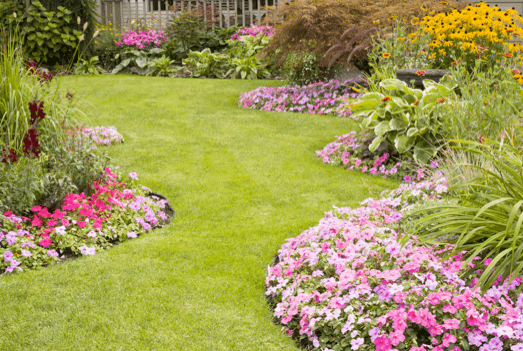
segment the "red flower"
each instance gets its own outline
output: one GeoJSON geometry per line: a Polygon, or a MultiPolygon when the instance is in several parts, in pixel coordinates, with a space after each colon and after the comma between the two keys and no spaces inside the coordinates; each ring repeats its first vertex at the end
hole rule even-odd
{"type": "Polygon", "coordinates": [[[62,212],[58,209],[56,209],[53,214],[52,217],[52,218],[56,220],[60,219],[64,219],[63,218],[65,214],[65,212],[62,212]]]}
{"type": "Polygon", "coordinates": [[[16,158],[18,157],[14,149],[10,149],[8,152],[6,149],[3,149],[3,155],[1,161],[3,163],[7,164],[9,160],[12,164],[13,163],[17,162],[18,159],[16,158]]]}
{"type": "Polygon", "coordinates": [[[57,221],[51,220],[47,222],[46,225],[50,227],[53,227],[57,225],[58,223],[57,221]]]}
{"type": "Polygon", "coordinates": [[[418,76],[425,76],[426,72],[426,71],[421,70],[416,72],[418,76]]]}
{"type": "Polygon", "coordinates": [[[86,223],[82,221],[77,221],[77,223],[76,223],[80,228],[84,228],[86,225],[86,223]]]}
{"type": "Polygon", "coordinates": [[[385,102],[390,100],[391,99],[390,96],[386,96],[386,97],[380,100],[383,102],[385,102]]]}
{"type": "Polygon", "coordinates": [[[39,241],[39,245],[43,247],[47,247],[51,245],[52,244],[52,240],[48,238],[46,238],[44,239],[39,241]]]}
{"type": "Polygon", "coordinates": [[[442,103],[447,100],[445,98],[441,98],[437,100],[438,103],[442,103]]]}
{"type": "Polygon", "coordinates": [[[416,100],[413,104],[415,106],[417,106],[419,104],[420,100],[416,100]]]}

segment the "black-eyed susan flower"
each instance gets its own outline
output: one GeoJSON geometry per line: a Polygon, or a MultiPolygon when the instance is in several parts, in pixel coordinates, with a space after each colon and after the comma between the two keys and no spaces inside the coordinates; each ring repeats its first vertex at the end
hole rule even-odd
{"type": "Polygon", "coordinates": [[[386,52],[382,54],[382,57],[385,58],[390,58],[391,56],[391,54],[387,52],[386,52]]]}

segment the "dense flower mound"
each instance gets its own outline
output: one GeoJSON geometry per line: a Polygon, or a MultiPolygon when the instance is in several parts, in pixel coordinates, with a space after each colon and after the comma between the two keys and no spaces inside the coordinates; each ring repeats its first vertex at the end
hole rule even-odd
{"type": "MultiPolygon", "coordinates": [[[[121,178],[106,167],[104,181],[93,184],[93,194],[89,196],[83,194],[68,194],[61,208],[55,210],[51,213],[48,209],[37,206],[32,208],[32,218],[16,216],[9,211],[0,216],[0,275],[45,265],[57,260],[61,254],[91,255],[118,242],[137,237],[155,227],[161,226],[167,219],[165,209],[167,202],[156,197],[146,197],[149,190],[121,182],[121,178]]],[[[130,174],[131,179],[137,179],[135,172],[130,174]]]]}
{"type": "Polygon", "coordinates": [[[167,41],[167,37],[164,36],[165,32],[161,30],[151,29],[147,31],[138,31],[131,30],[126,32],[122,34],[122,39],[114,44],[118,46],[125,47],[134,47],[138,49],[143,49],[149,46],[150,47],[154,46],[159,47],[161,46],[162,42],[167,41]]]}
{"type": "Polygon", "coordinates": [[[348,99],[355,99],[360,96],[358,86],[366,86],[365,80],[361,78],[357,78],[341,82],[337,80],[332,80],[328,82],[320,82],[301,87],[297,86],[269,87],[261,87],[249,92],[244,93],[240,95],[239,106],[244,108],[257,109],[268,111],[293,112],[300,112],[314,114],[330,114],[342,117],[349,116],[352,112],[343,106],[348,99]]]}
{"type": "Polygon", "coordinates": [[[82,127],[82,131],[94,144],[101,145],[109,145],[121,143],[123,142],[123,136],[118,132],[116,127],[112,126],[107,127],[102,126],[96,127],[91,128],[87,127],[82,127]]]}
{"type": "MultiPolygon", "coordinates": [[[[378,156],[369,157],[364,154],[364,142],[372,135],[368,132],[363,132],[357,133],[354,131],[336,137],[336,140],[328,144],[321,150],[316,151],[317,156],[325,163],[342,166],[349,170],[360,171],[364,173],[368,172],[373,175],[379,175],[384,178],[391,177],[402,177],[407,174],[414,173],[411,177],[409,174],[407,179],[414,178],[419,180],[424,177],[426,169],[417,169],[412,172],[413,166],[412,159],[407,159],[401,162],[393,161],[388,153],[384,153],[378,156]]],[[[435,160],[431,162],[431,168],[437,168],[440,164],[435,160]]]]}
{"type": "Polygon", "coordinates": [[[231,35],[231,40],[233,41],[238,40],[243,36],[250,36],[255,37],[259,34],[261,33],[261,35],[267,37],[271,37],[273,34],[273,27],[271,26],[258,26],[253,24],[251,27],[242,28],[232,36],[231,35]]]}
{"type": "Polygon", "coordinates": [[[475,286],[482,271],[490,260],[481,261],[479,257],[467,267],[463,267],[462,254],[453,256],[447,261],[440,260],[453,247],[420,246],[415,238],[402,247],[396,240],[403,234],[396,232],[405,208],[423,200],[437,199],[447,188],[445,178],[441,177],[416,183],[404,184],[379,200],[367,199],[359,209],[339,208],[327,213],[317,226],[288,241],[279,251],[279,262],[268,270],[266,281],[268,295],[275,306],[274,314],[280,321],[286,334],[311,345],[316,350],[410,350],[414,351],[473,350],[523,350],[523,298],[515,291],[523,279],[517,278],[510,282],[500,279],[484,294],[475,286]]]}

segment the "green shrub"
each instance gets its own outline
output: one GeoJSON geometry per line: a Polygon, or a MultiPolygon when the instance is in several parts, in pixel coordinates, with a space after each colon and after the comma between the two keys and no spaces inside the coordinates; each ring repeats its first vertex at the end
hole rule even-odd
{"type": "Polygon", "coordinates": [[[237,58],[233,58],[229,63],[233,66],[226,75],[229,75],[232,71],[232,78],[236,78],[238,76],[242,79],[247,79],[270,78],[270,72],[259,61],[257,57],[251,56],[252,57],[237,58]]]}
{"type": "Polygon", "coordinates": [[[317,54],[305,53],[292,53],[287,56],[287,58],[282,65],[282,74],[286,81],[290,85],[305,86],[317,82],[326,82],[333,78],[339,68],[339,65],[333,68],[321,67],[318,62],[321,56],[317,54]]]}
{"type": "Polygon", "coordinates": [[[146,51],[147,50],[127,49],[120,55],[122,61],[112,70],[112,74],[116,74],[125,69],[133,73],[141,75],[147,75],[151,70],[150,64],[156,60],[160,54],[164,54],[165,50],[158,48],[153,48],[153,49],[146,51]]]}
{"type": "Polygon", "coordinates": [[[384,140],[395,148],[399,153],[411,156],[419,163],[427,163],[437,152],[437,146],[442,143],[444,136],[444,127],[441,110],[448,109],[447,97],[452,95],[456,86],[449,79],[444,77],[439,84],[429,80],[423,80],[425,90],[413,89],[407,86],[404,82],[394,79],[386,79],[379,83],[380,90],[364,94],[355,104],[349,105],[353,112],[352,117],[364,117],[360,127],[364,129],[372,129],[376,136],[369,148],[371,152],[375,151],[384,140]]]}
{"type": "Polygon", "coordinates": [[[154,61],[148,63],[150,70],[146,75],[163,76],[172,76],[178,69],[172,67],[174,61],[170,59],[164,55],[162,57],[154,60],[154,61]]]}

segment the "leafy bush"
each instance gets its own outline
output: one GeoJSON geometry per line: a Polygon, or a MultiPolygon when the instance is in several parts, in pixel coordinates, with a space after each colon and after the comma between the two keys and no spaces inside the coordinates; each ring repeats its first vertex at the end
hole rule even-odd
{"type": "Polygon", "coordinates": [[[183,65],[191,72],[191,76],[196,77],[204,76],[207,77],[213,75],[219,78],[224,78],[224,69],[226,69],[228,58],[227,56],[220,54],[212,54],[209,48],[208,48],[200,52],[189,52],[188,58],[183,61],[183,65]]]}
{"type": "Polygon", "coordinates": [[[288,84],[292,85],[303,86],[318,82],[327,82],[335,75],[339,68],[340,67],[335,67],[334,69],[326,67],[321,67],[317,61],[321,58],[318,54],[302,53],[290,53],[282,66],[282,74],[288,84]]]}
{"type": "MultiPolygon", "coordinates": [[[[69,25],[73,29],[83,32],[84,40],[80,42],[79,52],[83,55],[90,57],[94,54],[94,47],[93,43],[94,33],[96,32],[96,28],[99,24],[97,18],[97,5],[96,0],[40,0],[43,6],[50,11],[58,12],[60,6],[68,9],[71,13],[73,20],[69,25]],[[87,28],[83,27],[87,24],[87,28]]],[[[72,58],[68,58],[64,61],[69,62],[73,61],[72,58]]]]}
{"type": "MultiPolygon", "coordinates": [[[[277,6],[269,7],[266,19],[267,23],[276,23],[273,39],[263,52],[269,56],[274,58],[278,64],[284,62],[291,53],[305,53],[316,54],[324,57],[318,62],[322,66],[327,66],[332,56],[323,56],[332,47],[338,44],[348,44],[354,36],[371,28],[378,21],[383,24],[382,31],[389,32],[395,21],[387,21],[387,18],[395,17],[400,19],[409,20],[413,17],[423,17],[429,9],[438,13],[455,8],[464,8],[467,4],[454,1],[424,0],[392,0],[385,3],[368,0],[345,1],[337,0],[297,0],[289,3],[280,2],[277,6]],[[342,35],[348,28],[356,28],[360,30],[351,33],[342,39],[342,35]]],[[[357,66],[362,67],[367,60],[365,53],[364,50],[355,56],[354,61],[357,66]]],[[[344,56],[339,58],[340,62],[346,60],[348,53],[344,56]]],[[[364,38],[352,44],[359,45],[365,39],[364,38]]]]}
{"type": "Polygon", "coordinates": [[[100,63],[105,70],[110,71],[120,62],[120,53],[124,50],[126,50],[121,47],[114,44],[120,40],[121,40],[121,34],[119,30],[113,27],[99,26],[100,34],[94,41],[93,51],[93,55],[99,57],[100,63]]]}
{"type": "Polygon", "coordinates": [[[96,56],[92,56],[89,60],[80,59],[75,68],[75,73],[78,74],[86,74],[97,75],[103,73],[103,69],[98,65],[100,59],[96,56]]]}
{"type": "Polygon", "coordinates": [[[58,7],[58,12],[49,11],[38,1],[33,1],[27,11],[27,15],[23,17],[20,26],[22,30],[22,35],[25,54],[38,62],[69,64],[72,60],[81,41],[85,39],[85,34],[81,31],[74,29],[72,12],[64,7],[58,7]]]}
{"type": "Polygon", "coordinates": [[[196,9],[195,10],[184,12],[178,15],[173,11],[172,20],[172,24],[168,29],[168,35],[175,38],[180,45],[183,51],[187,56],[192,47],[198,46],[198,41],[200,38],[200,33],[206,29],[206,24],[203,17],[203,13],[201,13],[196,9]]]}
{"type": "Polygon", "coordinates": [[[379,83],[382,92],[371,92],[364,95],[354,104],[349,105],[353,112],[352,117],[365,116],[360,126],[364,129],[372,129],[376,136],[369,148],[371,152],[375,151],[382,142],[386,141],[401,154],[412,155],[416,161],[424,164],[430,161],[435,155],[437,151],[436,146],[443,142],[444,128],[442,114],[438,109],[438,104],[443,104],[456,86],[447,79],[443,78],[439,84],[429,80],[424,80],[425,90],[413,89],[407,86],[404,82],[394,79],[386,79],[379,83]]]}

